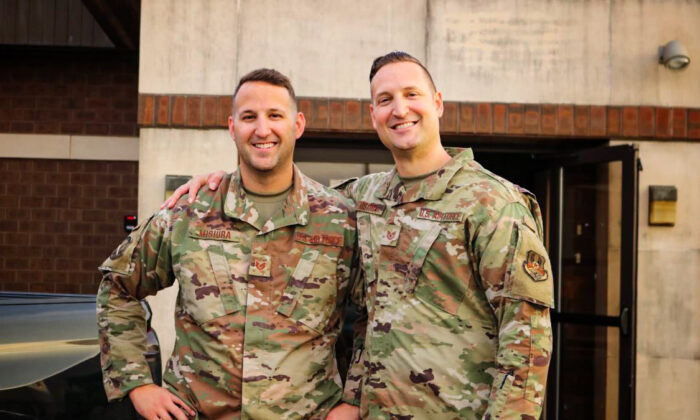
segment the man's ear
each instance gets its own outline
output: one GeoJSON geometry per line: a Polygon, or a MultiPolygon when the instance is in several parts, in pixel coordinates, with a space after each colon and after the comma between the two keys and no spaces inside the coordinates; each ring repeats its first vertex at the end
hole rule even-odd
{"type": "Polygon", "coordinates": [[[234,129],[234,119],[232,115],[231,114],[228,118],[228,126],[230,135],[233,140],[235,140],[234,129]]]}
{"type": "Polygon", "coordinates": [[[302,136],[304,131],[306,122],[304,114],[302,112],[298,112],[296,116],[295,126],[296,130],[296,137],[294,138],[298,139],[302,136]]]}
{"type": "Polygon", "coordinates": [[[369,106],[370,112],[370,114],[372,125],[375,131],[377,130],[374,113],[374,107],[371,102],[369,106]]]}
{"type": "Polygon", "coordinates": [[[443,116],[444,110],[444,105],[442,96],[441,92],[437,91],[436,91],[434,95],[434,97],[436,108],[438,115],[439,119],[443,116]]]}

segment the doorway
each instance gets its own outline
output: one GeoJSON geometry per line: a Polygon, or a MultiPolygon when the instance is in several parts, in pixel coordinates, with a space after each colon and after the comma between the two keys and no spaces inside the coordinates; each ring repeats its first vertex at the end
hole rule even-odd
{"type": "MultiPolygon", "coordinates": [[[[542,209],[545,232],[545,244],[550,254],[555,282],[555,308],[552,312],[554,348],[549,374],[543,419],[550,420],[598,419],[603,420],[634,420],[635,372],[635,342],[638,161],[636,148],[628,145],[571,150],[563,147],[481,144],[471,144],[477,161],[491,171],[535,193],[542,209]]],[[[334,147],[304,147],[302,142],[297,145],[296,160],[303,171],[322,182],[327,183],[336,178],[358,176],[391,168],[391,157],[387,150],[334,141],[334,147]]]]}

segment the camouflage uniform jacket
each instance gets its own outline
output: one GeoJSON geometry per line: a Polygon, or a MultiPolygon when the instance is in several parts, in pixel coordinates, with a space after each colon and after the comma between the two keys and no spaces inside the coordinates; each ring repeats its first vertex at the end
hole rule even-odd
{"type": "Polygon", "coordinates": [[[549,261],[542,242],[542,225],[539,207],[531,194],[486,170],[473,160],[472,151],[447,150],[454,157],[441,169],[406,191],[396,171],[369,175],[346,187],[346,193],[356,201],[360,253],[365,276],[364,285],[355,291],[365,301],[368,319],[364,340],[357,340],[343,400],[360,406],[363,419],[536,419],[540,416],[552,344],[549,311],[553,304],[552,277],[549,261]]]}
{"type": "Polygon", "coordinates": [[[342,384],[336,366],[334,346],[342,324],[344,304],[350,289],[350,266],[356,239],[354,208],[348,199],[303,175],[295,167],[294,186],[285,203],[269,221],[259,220],[256,210],[246,197],[238,174],[226,176],[217,192],[201,190],[194,204],[188,205],[183,198],[172,211],[161,210],[128,237],[100,267],[104,275],[98,294],[98,322],[104,383],[109,399],[123,398],[132,388],[152,382],[147,363],[142,354],[145,347],[144,312],[138,301],[178,282],[180,287],[175,313],[176,343],[163,378],[169,389],[198,411],[200,419],[273,419],[322,418],[342,397],[342,384]]]}

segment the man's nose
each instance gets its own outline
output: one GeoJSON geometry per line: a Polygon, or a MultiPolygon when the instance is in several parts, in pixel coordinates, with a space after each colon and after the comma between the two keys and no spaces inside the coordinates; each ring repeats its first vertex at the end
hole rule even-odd
{"type": "Polygon", "coordinates": [[[257,137],[262,138],[269,136],[271,132],[269,124],[267,120],[263,118],[259,118],[256,125],[255,129],[255,133],[257,137]]]}
{"type": "Polygon", "coordinates": [[[399,98],[394,101],[393,113],[396,118],[402,118],[406,116],[408,112],[409,109],[408,104],[405,100],[399,98]]]}

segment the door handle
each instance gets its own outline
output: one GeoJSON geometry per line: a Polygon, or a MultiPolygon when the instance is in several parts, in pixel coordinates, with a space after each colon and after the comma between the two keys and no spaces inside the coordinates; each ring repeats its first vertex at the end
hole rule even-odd
{"type": "Polygon", "coordinates": [[[629,333],[630,315],[630,311],[628,307],[623,307],[621,313],[620,312],[619,322],[622,335],[627,336],[629,333]]]}

